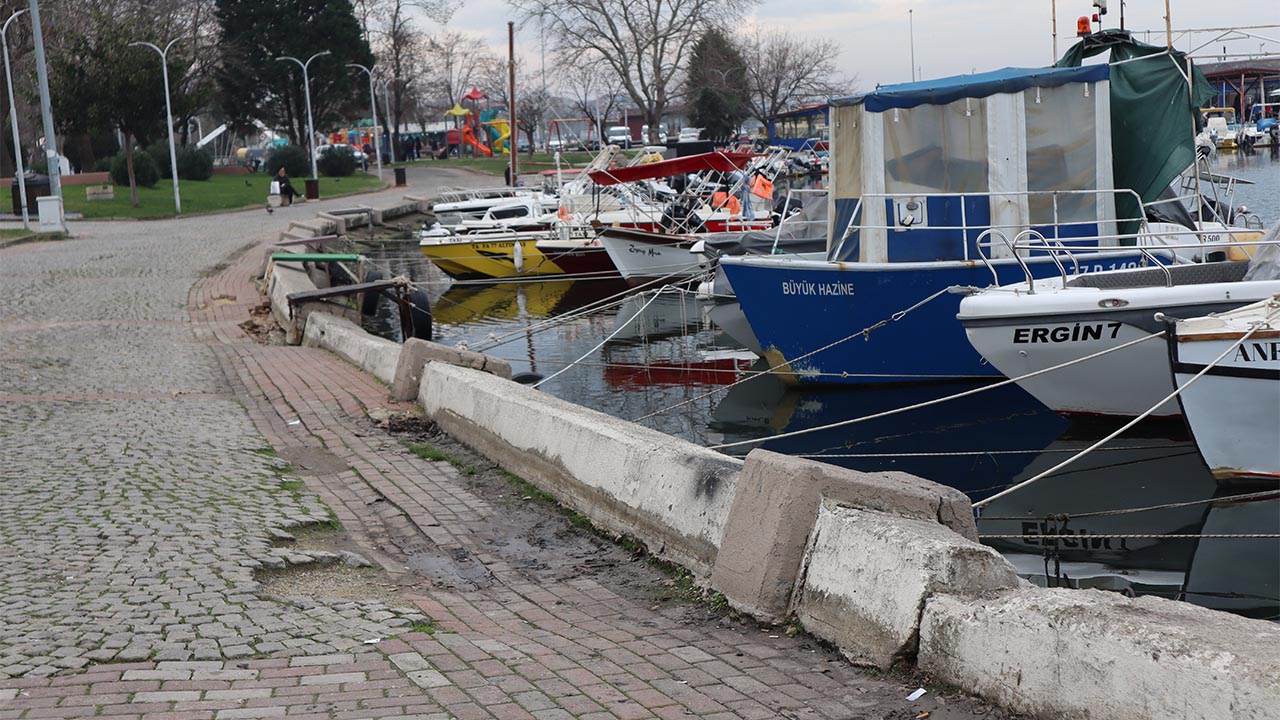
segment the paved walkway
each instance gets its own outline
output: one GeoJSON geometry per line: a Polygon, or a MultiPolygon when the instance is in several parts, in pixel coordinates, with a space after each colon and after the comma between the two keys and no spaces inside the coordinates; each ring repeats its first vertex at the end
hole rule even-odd
{"type": "MultiPolygon", "coordinates": [[[[617,590],[607,572],[559,562],[555,572],[533,572],[501,548],[490,531],[506,510],[447,462],[422,460],[369,421],[366,414],[408,410],[387,401],[385,387],[323,350],[257,345],[240,327],[260,300],[252,284],[269,242],[288,220],[352,202],[338,200],[268,215],[254,211],[182,221],[77,224],[75,240],[0,250],[0,498],[0,719],[104,716],[217,720],[265,717],[352,718],[773,718],[953,718],[983,715],[988,709],[963,698],[904,700],[914,685],[858,671],[808,640],[738,623],[694,622],[617,590]],[[290,566],[349,570],[365,559],[381,567],[403,601],[270,596],[263,571],[290,566]],[[307,526],[326,525],[333,513],[359,555],[291,543],[307,526]]],[[[410,178],[415,192],[467,180],[426,168],[410,178]]]]}

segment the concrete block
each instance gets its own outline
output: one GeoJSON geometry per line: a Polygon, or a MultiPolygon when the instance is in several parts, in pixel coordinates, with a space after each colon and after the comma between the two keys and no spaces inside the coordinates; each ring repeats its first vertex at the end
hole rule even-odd
{"type": "Polygon", "coordinates": [[[406,202],[412,205],[416,209],[413,211],[421,213],[430,210],[431,203],[430,199],[419,196],[406,194],[403,197],[406,202]]]}
{"type": "Polygon", "coordinates": [[[940,592],[977,593],[1016,586],[1019,582],[1015,569],[994,550],[960,536],[936,522],[841,506],[831,501],[822,502],[806,554],[806,565],[795,613],[808,631],[837,645],[851,661],[885,668],[916,655],[920,618],[928,597],[940,592]]]}
{"type": "Polygon", "coordinates": [[[401,346],[393,341],[371,335],[358,325],[350,320],[325,313],[315,312],[307,317],[302,345],[324,348],[336,354],[386,383],[391,383],[395,375],[401,346]]]}
{"type": "Polygon", "coordinates": [[[510,365],[506,360],[476,352],[454,348],[412,337],[405,342],[401,351],[392,383],[391,395],[394,400],[406,401],[418,398],[423,368],[427,362],[437,361],[488,372],[508,380],[513,376],[510,365]]]}
{"type": "Polygon", "coordinates": [[[1275,720],[1280,718],[1280,626],[1155,597],[1128,598],[1116,593],[1093,590],[1050,590],[1028,587],[974,598],[939,595],[929,600],[922,619],[919,666],[935,677],[1011,709],[1041,717],[1128,720],[1139,718],[1177,718],[1181,720],[1275,720]]]}
{"type": "Polygon", "coordinates": [[[823,496],[850,506],[940,523],[965,537],[976,541],[976,529],[969,499],[957,490],[899,472],[865,473],[758,449],[747,456],[711,582],[735,608],[763,619],[779,620],[787,616],[806,544],[823,496]]]}
{"type": "Polygon", "coordinates": [[[346,233],[347,229],[347,219],[339,216],[328,213],[322,212],[317,214],[317,217],[333,224],[334,229],[332,234],[342,235],[346,233]]]}
{"type": "Polygon", "coordinates": [[[301,342],[303,323],[299,322],[303,314],[301,307],[290,307],[287,297],[291,293],[314,290],[315,286],[305,269],[300,265],[269,263],[267,292],[274,317],[286,334],[286,342],[295,345],[301,342]]]}
{"type": "Polygon", "coordinates": [[[448,433],[588,517],[597,526],[641,539],[651,552],[674,561],[703,577],[710,572],[722,537],[742,462],[692,443],[555,398],[534,389],[483,372],[432,361],[424,368],[419,398],[427,414],[448,433]]]}

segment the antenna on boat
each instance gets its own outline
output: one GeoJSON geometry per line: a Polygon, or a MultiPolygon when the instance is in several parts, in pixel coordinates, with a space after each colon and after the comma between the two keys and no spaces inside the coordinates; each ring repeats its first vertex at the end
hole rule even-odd
{"type": "Polygon", "coordinates": [[[913,9],[909,9],[909,37],[912,80],[912,82],[917,80],[916,66],[914,52],[914,36],[913,13],[913,9]]]}

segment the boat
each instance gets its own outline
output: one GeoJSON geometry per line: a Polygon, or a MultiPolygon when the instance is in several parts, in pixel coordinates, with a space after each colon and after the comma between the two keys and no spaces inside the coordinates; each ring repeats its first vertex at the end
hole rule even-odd
{"type": "Polygon", "coordinates": [[[1166,342],[1173,383],[1182,389],[1177,399],[1202,458],[1217,479],[1248,477],[1280,478],[1280,292],[1272,297],[1228,312],[1181,320],[1169,320],[1166,342]]]}
{"type": "MultiPolygon", "coordinates": [[[[1017,68],[883,87],[865,94],[832,101],[830,212],[832,228],[825,260],[784,256],[724,257],[720,261],[765,355],[793,383],[881,383],[992,377],[1000,372],[973,350],[956,318],[959,300],[948,288],[993,286],[1062,273],[1054,248],[1075,248],[1069,272],[1092,272],[1151,264],[1153,255],[1142,244],[1159,240],[1144,228],[1143,202],[1154,200],[1196,156],[1191,132],[1181,144],[1165,144],[1169,134],[1148,124],[1139,133],[1128,121],[1136,114],[1148,114],[1153,98],[1128,96],[1128,86],[1112,87],[1110,78],[1126,71],[1103,64],[1048,68],[1017,68]],[[1013,249],[1030,238],[1044,240],[1044,249],[1013,249]],[[1113,133],[1113,114],[1126,121],[1113,133]]],[[[1176,97],[1171,89],[1161,99],[1171,104],[1165,121],[1189,127],[1198,110],[1184,83],[1176,97]]],[[[1167,61],[1166,73],[1181,76],[1176,63],[1167,61]]]]}

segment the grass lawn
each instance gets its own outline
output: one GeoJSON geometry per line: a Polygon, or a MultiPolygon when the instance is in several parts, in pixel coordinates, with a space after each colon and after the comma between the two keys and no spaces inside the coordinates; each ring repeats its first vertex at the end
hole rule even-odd
{"type": "MultiPolygon", "coordinates": [[[[181,201],[184,215],[189,214],[257,206],[265,206],[270,178],[263,174],[239,174],[235,175],[214,175],[209,181],[194,181],[180,180],[181,201]]],[[[116,186],[114,199],[87,201],[84,186],[64,186],[64,200],[66,212],[80,213],[84,218],[146,218],[169,217],[174,215],[172,184],[170,180],[161,180],[152,188],[138,187],[139,207],[132,207],[128,186],[116,186]]],[[[320,195],[322,199],[376,189],[382,186],[376,175],[358,174],[347,178],[320,178],[320,195]]],[[[296,178],[292,180],[299,191],[303,190],[304,179],[296,178]]]]}
{"type": "Polygon", "coordinates": [[[14,229],[0,229],[0,241],[13,239],[27,236],[33,234],[33,232],[22,228],[18,228],[14,229]]]}
{"type": "MultiPolygon", "coordinates": [[[[437,161],[426,159],[414,161],[410,163],[399,163],[396,165],[425,165],[437,163],[443,166],[464,167],[501,176],[509,163],[509,155],[499,155],[494,157],[466,158],[451,157],[447,160],[437,161]]],[[[519,170],[522,175],[555,169],[554,155],[536,152],[532,157],[522,153],[518,159],[519,170]]],[[[561,153],[561,167],[566,169],[585,166],[592,158],[594,154],[582,152],[561,153]]]]}

